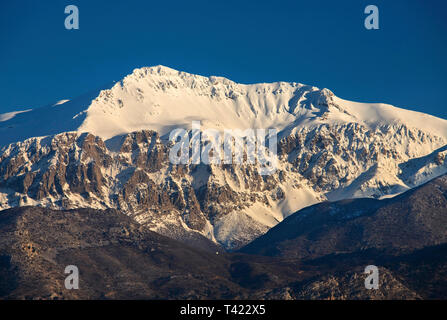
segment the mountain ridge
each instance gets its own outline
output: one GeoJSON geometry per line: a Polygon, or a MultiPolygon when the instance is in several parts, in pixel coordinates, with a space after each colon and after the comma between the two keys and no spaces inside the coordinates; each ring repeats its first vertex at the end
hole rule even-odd
{"type": "Polygon", "coordinates": [[[153,230],[178,239],[189,239],[204,236],[229,249],[236,249],[259,236],[297,210],[322,201],[364,197],[381,198],[394,196],[447,172],[446,154],[447,136],[447,121],[382,104],[360,104],[338,98],[331,91],[297,83],[278,82],[269,84],[241,85],[222,77],[203,77],[160,66],[137,69],[120,81],[75,99],[13,115],[3,116],[0,125],[0,145],[9,140],[21,140],[5,144],[0,150],[0,209],[26,205],[37,205],[59,209],[89,207],[99,209],[117,208],[153,230]],[[249,129],[274,127],[278,129],[278,168],[271,176],[260,176],[257,165],[199,164],[172,165],[169,160],[171,145],[165,137],[169,131],[178,128],[190,129],[192,121],[200,121],[203,129],[249,129]]]}
{"type": "Polygon", "coordinates": [[[293,257],[297,259],[317,259],[328,254],[372,250],[382,250],[391,254],[404,254],[408,248],[418,249],[447,243],[447,233],[445,227],[447,220],[447,175],[443,175],[395,197],[381,200],[364,198],[319,203],[296,212],[271,229],[265,234],[239,250],[244,253],[293,257]],[[287,248],[283,252],[282,247],[287,248]]]}
{"type": "MultiPolygon", "coordinates": [[[[380,125],[381,120],[385,120],[385,124],[397,124],[401,118],[412,128],[421,128],[425,131],[447,138],[447,121],[423,113],[397,108],[390,105],[373,103],[357,103],[338,98],[329,90],[294,82],[282,82],[247,84],[239,84],[226,78],[213,76],[207,77],[179,71],[163,66],[137,68],[121,80],[106,85],[98,89],[71,100],[61,100],[55,104],[10,115],[0,122],[0,131],[2,135],[1,146],[15,139],[5,140],[8,135],[8,128],[30,123],[25,119],[33,113],[34,122],[39,119],[38,111],[44,112],[42,116],[48,122],[54,124],[51,120],[61,110],[67,110],[57,121],[64,123],[76,122],[65,131],[58,125],[59,132],[50,132],[54,134],[68,131],[89,132],[106,140],[117,135],[143,130],[154,130],[163,135],[175,124],[180,127],[188,125],[185,119],[202,120],[204,127],[239,128],[267,128],[274,125],[281,131],[288,126],[307,126],[333,122],[339,124],[353,122],[365,125],[371,125],[371,130],[380,125]],[[114,129],[107,126],[106,120],[113,121],[114,129]],[[178,115],[169,113],[172,107],[178,115]],[[324,119],[323,114],[328,114],[329,118],[324,119]],[[195,100],[189,102],[192,95],[195,100]],[[206,110],[197,110],[199,107],[206,110]]],[[[43,136],[43,134],[31,134],[27,137],[43,136]]]]}

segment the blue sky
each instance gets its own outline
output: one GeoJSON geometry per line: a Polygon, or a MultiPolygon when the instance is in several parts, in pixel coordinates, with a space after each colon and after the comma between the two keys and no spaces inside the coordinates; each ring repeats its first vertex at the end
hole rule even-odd
{"type": "Polygon", "coordinates": [[[114,80],[118,80],[137,67],[162,64],[180,70],[203,75],[221,75],[241,83],[293,81],[330,89],[341,98],[364,102],[383,102],[447,118],[447,2],[440,0],[405,0],[379,1],[375,0],[305,1],[247,1],[241,0],[209,1],[155,1],[147,0],[105,1],[99,0],[77,1],[73,0],[23,1],[0,1],[0,112],[41,106],[66,98],[72,98],[114,80]],[[380,11],[380,30],[366,30],[364,26],[364,8],[369,4],[376,4],[380,11]],[[80,30],[65,30],[65,5],[76,4],[80,12],[80,30]]]}

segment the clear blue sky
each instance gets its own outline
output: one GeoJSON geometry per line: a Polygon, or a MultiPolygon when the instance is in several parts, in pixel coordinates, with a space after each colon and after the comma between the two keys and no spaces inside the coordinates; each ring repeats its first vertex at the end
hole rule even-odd
{"type": "Polygon", "coordinates": [[[174,1],[128,0],[124,1],[28,0],[0,1],[0,112],[41,106],[66,98],[72,98],[111,81],[120,79],[137,67],[161,64],[188,72],[206,75],[220,75],[242,83],[282,81],[294,81],[331,89],[339,97],[364,102],[383,102],[447,118],[447,0],[376,0],[248,1],[240,0],[174,1]],[[378,5],[380,12],[380,30],[365,30],[363,9],[369,4],[378,5]],[[78,5],[80,13],[80,30],[66,30],[64,26],[64,7],[70,4],[78,5]]]}

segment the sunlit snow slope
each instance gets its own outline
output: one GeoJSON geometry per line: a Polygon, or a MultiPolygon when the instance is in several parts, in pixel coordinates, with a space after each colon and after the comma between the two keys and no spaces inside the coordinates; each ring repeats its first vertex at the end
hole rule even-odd
{"type": "Polygon", "coordinates": [[[64,100],[39,108],[0,115],[0,208],[31,204],[60,208],[82,207],[117,208],[156,230],[169,235],[175,225],[177,237],[184,237],[184,231],[201,234],[229,248],[238,247],[264,232],[294,211],[317,202],[357,197],[389,197],[414,187],[446,172],[447,120],[379,103],[357,103],[338,98],[331,91],[297,83],[280,82],[243,85],[221,77],[205,77],[178,71],[162,66],[137,69],[120,81],[71,100],[64,100]],[[190,129],[192,121],[201,121],[202,128],[228,129],[273,128],[278,129],[278,170],[271,176],[260,176],[251,166],[188,166],[182,168],[171,165],[167,157],[166,135],[173,129],[180,127],[190,129]]]}

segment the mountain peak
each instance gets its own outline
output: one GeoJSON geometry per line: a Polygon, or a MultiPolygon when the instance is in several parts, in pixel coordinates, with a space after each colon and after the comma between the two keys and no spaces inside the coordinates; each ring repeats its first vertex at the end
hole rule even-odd
{"type": "Polygon", "coordinates": [[[149,74],[168,75],[175,75],[180,73],[180,71],[174,69],[166,66],[160,65],[155,65],[157,66],[153,66],[147,67],[137,68],[133,70],[133,73],[138,73],[143,71],[149,74]]]}
{"type": "Polygon", "coordinates": [[[169,83],[169,85],[175,84],[175,89],[187,87],[191,89],[196,89],[199,87],[212,87],[221,84],[228,87],[243,86],[243,85],[238,84],[233,81],[223,77],[217,76],[204,76],[181,71],[162,65],[155,65],[157,66],[143,67],[134,69],[132,73],[125,77],[121,82],[122,85],[127,86],[135,82],[139,82],[143,79],[150,81],[155,86],[160,86],[160,83],[169,83]]]}
{"type": "Polygon", "coordinates": [[[174,124],[178,127],[189,128],[192,120],[201,120],[203,127],[222,129],[265,128],[275,128],[285,136],[305,127],[352,123],[357,123],[371,129],[387,125],[403,124],[443,137],[447,137],[447,121],[427,115],[382,104],[357,103],[341,99],[328,89],[322,89],[294,82],[283,82],[248,84],[240,84],[223,77],[213,76],[206,77],[176,70],[162,65],[134,69],[132,73],[121,80],[104,88],[60,104],[55,108],[49,106],[14,115],[0,115],[0,145],[25,139],[31,137],[48,135],[68,131],[90,132],[107,140],[117,135],[145,129],[158,131],[162,135],[167,134],[174,124]]]}
{"type": "Polygon", "coordinates": [[[183,223],[207,237],[233,248],[265,231],[290,213],[310,204],[326,199],[333,200],[362,197],[381,197],[400,193],[446,172],[445,149],[447,142],[447,120],[382,104],[357,103],[341,99],[328,90],[291,82],[240,84],[222,77],[207,77],[186,73],[162,66],[137,68],[121,81],[58,105],[52,105],[17,114],[0,115],[0,146],[13,142],[24,141],[4,147],[0,152],[0,209],[22,204],[38,203],[58,207],[78,207],[117,208],[151,224],[154,228],[172,230],[160,213],[164,208],[179,219],[176,225],[182,228],[183,223]],[[278,165],[275,173],[264,179],[246,166],[187,167],[181,175],[169,160],[170,146],[164,138],[176,128],[191,129],[192,121],[200,121],[202,129],[215,129],[221,132],[227,129],[276,129],[279,140],[277,144],[278,165]],[[173,191],[169,199],[164,197],[165,190],[173,191]],[[240,205],[240,199],[245,199],[246,208],[240,205]],[[79,180],[85,185],[79,189],[79,180]],[[52,136],[44,139],[34,137],[52,136]]]}

